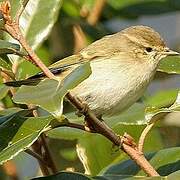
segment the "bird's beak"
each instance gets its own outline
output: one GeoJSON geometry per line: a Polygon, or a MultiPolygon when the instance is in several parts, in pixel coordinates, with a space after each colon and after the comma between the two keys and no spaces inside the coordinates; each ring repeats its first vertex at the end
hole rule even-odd
{"type": "Polygon", "coordinates": [[[166,48],[165,51],[164,51],[160,54],[168,56],[173,56],[180,55],[180,53],[177,52],[169,49],[170,48],[166,48]]]}

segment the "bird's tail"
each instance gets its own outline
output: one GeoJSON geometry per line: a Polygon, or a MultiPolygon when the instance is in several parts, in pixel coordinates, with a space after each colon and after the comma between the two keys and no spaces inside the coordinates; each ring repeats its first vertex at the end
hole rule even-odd
{"type": "Polygon", "coordinates": [[[28,85],[26,86],[30,85],[28,86],[33,86],[37,85],[40,81],[42,79],[24,79],[26,80],[12,81],[4,83],[5,85],[13,87],[19,87],[23,85],[28,85]]]}

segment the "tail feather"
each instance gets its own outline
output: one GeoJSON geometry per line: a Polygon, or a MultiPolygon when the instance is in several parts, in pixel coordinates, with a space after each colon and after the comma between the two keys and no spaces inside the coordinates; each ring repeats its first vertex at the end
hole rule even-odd
{"type": "Polygon", "coordinates": [[[40,81],[42,79],[26,79],[24,80],[16,81],[12,81],[4,83],[5,85],[13,87],[19,87],[23,85],[32,86],[33,86],[37,85],[40,81]]]}

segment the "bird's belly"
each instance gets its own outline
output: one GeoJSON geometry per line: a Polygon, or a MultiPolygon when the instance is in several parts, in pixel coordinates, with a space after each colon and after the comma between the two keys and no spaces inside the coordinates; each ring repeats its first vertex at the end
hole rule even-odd
{"type": "Polygon", "coordinates": [[[136,75],[135,75],[137,68],[131,68],[121,64],[121,67],[116,69],[116,66],[113,66],[112,61],[109,65],[106,61],[106,66],[101,64],[96,64],[95,66],[91,66],[92,70],[92,73],[89,78],[84,81],[73,90],[72,89],[72,93],[80,98],[87,103],[91,110],[97,115],[113,115],[118,113],[122,111],[127,108],[135,102],[141,97],[149,82],[153,73],[149,74],[148,73],[140,72],[136,75]]]}

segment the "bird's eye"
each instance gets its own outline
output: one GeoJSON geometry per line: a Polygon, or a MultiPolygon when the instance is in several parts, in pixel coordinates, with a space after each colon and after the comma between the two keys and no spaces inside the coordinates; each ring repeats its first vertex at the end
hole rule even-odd
{"type": "Polygon", "coordinates": [[[151,47],[147,47],[144,49],[148,52],[152,52],[153,49],[151,47]]]}

